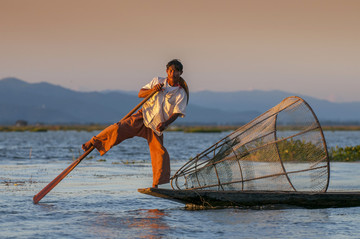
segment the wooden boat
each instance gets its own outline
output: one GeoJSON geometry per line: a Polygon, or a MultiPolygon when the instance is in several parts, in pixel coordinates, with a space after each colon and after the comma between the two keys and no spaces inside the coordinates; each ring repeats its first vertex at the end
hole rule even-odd
{"type": "Polygon", "coordinates": [[[360,206],[360,192],[327,192],[330,176],[330,163],[325,139],[319,121],[310,106],[300,97],[292,96],[285,99],[277,105],[233,132],[187,162],[177,171],[171,179],[171,189],[161,189],[155,188],[141,189],[137,190],[142,193],[184,203],[191,208],[242,207],[256,207],[280,205],[285,206],[310,208],[349,207],[360,206]],[[279,130],[283,127],[286,131],[279,130]]]}
{"type": "Polygon", "coordinates": [[[360,192],[302,192],[256,191],[226,191],[204,190],[178,190],[155,188],[147,188],[145,189],[138,189],[138,192],[149,195],[175,201],[186,204],[186,208],[195,209],[217,208],[230,207],[253,207],[275,205],[309,208],[327,208],[350,207],[360,206],[360,192]]]}

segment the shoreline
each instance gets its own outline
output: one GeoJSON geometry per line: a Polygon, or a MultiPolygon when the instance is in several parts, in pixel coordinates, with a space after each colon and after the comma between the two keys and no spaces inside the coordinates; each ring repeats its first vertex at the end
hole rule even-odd
{"type": "MultiPolygon", "coordinates": [[[[0,126],[0,132],[19,132],[17,133],[28,132],[38,134],[44,133],[50,131],[52,132],[57,131],[72,131],[85,132],[100,131],[106,128],[106,125],[94,124],[92,125],[39,125],[17,126],[0,126]]],[[[360,162],[360,145],[358,144],[352,146],[347,145],[340,147],[336,146],[332,147],[328,147],[328,151],[331,162],[360,162]]],[[[213,133],[230,132],[239,128],[239,126],[218,126],[202,125],[204,126],[196,125],[191,126],[189,125],[185,126],[173,125],[167,129],[167,132],[182,132],[186,134],[197,133],[213,133]]],[[[350,126],[324,126],[324,131],[332,132],[333,131],[360,131],[360,126],[348,125],[350,126]]],[[[278,127],[279,130],[285,130],[290,129],[285,127],[278,127]]],[[[295,148],[289,146],[289,150],[296,150],[296,146],[295,148]]],[[[292,155],[296,152],[289,152],[289,155],[292,155]]]]}
{"type": "MultiPolygon", "coordinates": [[[[60,131],[74,130],[77,131],[86,131],[90,132],[105,129],[108,125],[97,124],[89,125],[72,125],[29,125],[25,126],[5,125],[0,125],[0,132],[23,132],[27,131],[32,132],[60,131]]],[[[169,127],[166,131],[182,131],[186,133],[212,133],[229,131],[233,131],[237,129],[243,125],[185,125],[187,126],[179,125],[174,125],[169,127]]],[[[360,125],[325,125],[321,127],[325,131],[360,131],[360,125]]],[[[282,130],[287,130],[287,128],[281,126],[277,129],[282,130]]]]}

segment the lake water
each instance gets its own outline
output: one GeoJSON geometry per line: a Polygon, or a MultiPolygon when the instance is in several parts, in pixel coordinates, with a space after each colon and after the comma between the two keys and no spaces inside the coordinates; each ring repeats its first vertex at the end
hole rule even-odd
{"type": "MultiPolygon", "coordinates": [[[[81,154],[79,146],[98,132],[51,131],[42,133],[20,132],[0,133],[0,238],[360,238],[360,207],[348,208],[310,209],[296,208],[278,208],[274,207],[258,208],[204,210],[194,211],[186,210],[182,204],[137,193],[137,189],[152,186],[152,173],[147,144],[145,140],[138,138],[131,139],[114,148],[102,157],[95,151],[81,163],[37,205],[33,204],[32,197],[36,194],[68,166],[81,154]]],[[[172,174],[188,160],[228,134],[228,132],[203,134],[199,133],[188,134],[180,132],[165,132],[165,144],[171,156],[172,174]]],[[[329,191],[346,190],[360,190],[360,163],[331,163],[331,178],[329,191]]],[[[325,131],[328,147],[356,145],[360,144],[360,131],[325,131]]]]}

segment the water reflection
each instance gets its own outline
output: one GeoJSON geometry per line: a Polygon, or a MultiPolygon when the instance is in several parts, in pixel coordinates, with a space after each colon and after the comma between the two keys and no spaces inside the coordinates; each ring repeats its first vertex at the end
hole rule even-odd
{"type": "Polygon", "coordinates": [[[166,215],[164,211],[162,210],[155,209],[152,209],[148,210],[139,210],[139,215],[138,213],[137,217],[131,219],[126,222],[129,223],[129,227],[136,228],[141,232],[140,235],[144,238],[159,238],[159,236],[166,236],[169,229],[169,227],[166,223],[164,219],[166,215]]]}
{"type": "Polygon", "coordinates": [[[166,237],[170,229],[165,219],[166,215],[165,211],[156,209],[138,209],[140,210],[129,211],[121,213],[118,216],[106,214],[102,214],[97,216],[93,224],[90,228],[92,228],[92,233],[103,238],[104,237],[113,237],[130,238],[136,236],[136,238],[159,238],[166,237]]]}

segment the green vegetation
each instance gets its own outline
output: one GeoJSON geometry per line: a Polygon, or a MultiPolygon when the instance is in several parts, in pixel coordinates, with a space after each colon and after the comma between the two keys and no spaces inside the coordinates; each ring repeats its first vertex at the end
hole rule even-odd
{"type": "Polygon", "coordinates": [[[336,146],[335,148],[331,148],[329,151],[329,156],[331,161],[338,162],[351,162],[360,161],[360,145],[356,145],[358,146],[354,146],[340,147],[336,146]]]}
{"type": "MultiPolygon", "coordinates": [[[[293,141],[285,141],[281,144],[278,144],[279,150],[281,156],[284,161],[313,161],[312,159],[316,160],[316,158],[322,157],[325,155],[323,151],[311,143],[309,142],[305,143],[299,140],[293,141]]],[[[338,146],[334,147],[328,149],[329,159],[333,162],[351,162],[360,161],[360,145],[355,146],[339,147],[338,146]]]]}
{"type": "MultiPolygon", "coordinates": [[[[251,152],[247,157],[247,160],[256,161],[269,161],[269,158],[273,160],[277,158],[277,149],[283,162],[315,162],[320,159],[325,157],[325,151],[321,148],[312,143],[299,140],[285,140],[277,143],[277,148],[273,147],[268,147],[260,148],[259,150],[251,152]]],[[[360,145],[355,146],[339,147],[338,146],[334,147],[328,149],[329,159],[332,162],[356,162],[360,161],[360,145]]],[[[247,150],[241,150],[244,152],[247,150]]]]}
{"type": "Polygon", "coordinates": [[[241,126],[209,126],[211,125],[198,126],[194,125],[196,126],[172,126],[167,129],[167,131],[173,131],[171,132],[177,131],[181,131],[185,133],[220,133],[226,131],[233,131],[239,128],[241,126]]]}
{"type": "Polygon", "coordinates": [[[225,130],[222,129],[217,127],[186,127],[185,129],[184,127],[182,131],[186,133],[219,133],[225,130]]]}
{"type": "Polygon", "coordinates": [[[337,126],[322,126],[322,129],[325,131],[359,131],[360,129],[360,125],[339,125],[337,126]]]}
{"type": "MultiPolygon", "coordinates": [[[[283,161],[312,161],[312,158],[324,156],[324,152],[320,149],[316,148],[316,146],[310,143],[303,143],[299,141],[288,141],[280,147],[279,146],[279,151],[282,157],[283,161]]],[[[360,161],[360,145],[355,146],[339,147],[338,146],[334,147],[328,149],[329,158],[331,162],[351,162],[360,161]]]]}
{"type": "MultiPolygon", "coordinates": [[[[279,146],[279,151],[284,161],[291,161],[295,159],[300,159],[313,161],[310,159],[314,158],[324,156],[324,152],[309,142],[305,143],[298,140],[296,141],[285,141],[287,142],[279,146]]],[[[360,161],[360,145],[355,146],[337,147],[328,148],[328,152],[330,161],[335,162],[351,162],[360,161]]]]}
{"type": "Polygon", "coordinates": [[[289,161],[310,162],[314,162],[319,160],[319,158],[323,158],[325,156],[325,152],[321,146],[319,149],[319,147],[311,142],[309,142],[298,140],[291,140],[293,139],[289,140],[282,141],[277,144],[280,156],[283,161],[289,161]]]}
{"type": "Polygon", "coordinates": [[[261,142],[259,142],[260,149],[255,151],[250,152],[249,156],[247,156],[249,160],[254,161],[272,161],[278,159],[278,154],[283,162],[315,162],[319,160],[319,158],[325,158],[325,152],[320,146],[320,148],[316,145],[311,142],[290,139],[290,140],[279,141],[275,144],[271,144],[265,147],[260,147],[264,144],[261,142]]]}

